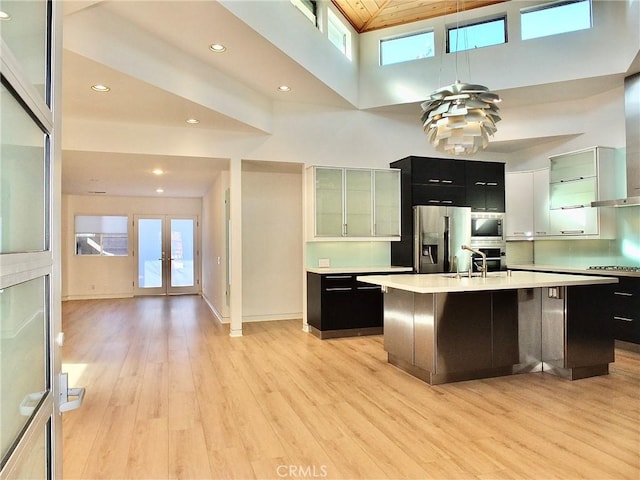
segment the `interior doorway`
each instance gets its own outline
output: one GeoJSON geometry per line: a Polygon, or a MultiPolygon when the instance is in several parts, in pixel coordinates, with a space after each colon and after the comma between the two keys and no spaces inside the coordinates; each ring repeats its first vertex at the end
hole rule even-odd
{"type": "Polygon", "coordinates": [[[198,252],[196,246],[198,222],[196,216],[145,215],[136,215],[135,220],[135,246],[134,255],[137,259],[136,277],[134,281],[134,295],[161,295],[194,294],[199,292],[198,252]]]}

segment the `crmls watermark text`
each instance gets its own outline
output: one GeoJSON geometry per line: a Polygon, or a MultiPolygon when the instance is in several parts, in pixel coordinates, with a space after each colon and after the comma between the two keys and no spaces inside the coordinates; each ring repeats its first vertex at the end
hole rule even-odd
{"type": "Polygon", "coordinates": [[[326,478],[328,475],[328,469],[326,465],[277,465],[276,472],[279,478],[326,478]]]}

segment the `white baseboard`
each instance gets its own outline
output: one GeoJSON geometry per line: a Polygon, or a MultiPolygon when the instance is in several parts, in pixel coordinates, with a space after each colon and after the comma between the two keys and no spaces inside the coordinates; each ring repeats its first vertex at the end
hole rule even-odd
{"type": "Polygon", "coordinates": [[[79,300],[87,300],[110,299],[133,298],[134,295],[127,293],[121,294],[97,294],[75,295],[68,295],[61,298],[62,301],[79,300]]]}

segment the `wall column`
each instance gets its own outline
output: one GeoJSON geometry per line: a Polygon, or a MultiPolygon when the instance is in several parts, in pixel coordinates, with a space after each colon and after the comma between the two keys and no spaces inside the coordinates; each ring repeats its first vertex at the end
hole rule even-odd
{"type": "Polygon", "coordinates": [[[242,164],[242,160],[238,158],[232,158],[230,162],[230,210],[229,243],[230,281],[230,337],[238,337],[242,336],[242,187],[242,176],[241,172],[242,164]]]}

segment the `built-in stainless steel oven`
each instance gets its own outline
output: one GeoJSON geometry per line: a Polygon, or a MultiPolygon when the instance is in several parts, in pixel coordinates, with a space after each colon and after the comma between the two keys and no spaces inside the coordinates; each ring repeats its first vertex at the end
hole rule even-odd
{"type": "Polygon", "coordinates": [[[504,213],[489,213],[471,212],[471,244],[480,244],[488,242],[504,242],[504,231],[503,227],[504,221],[504,213]]]}
{"type": "MultiPolygon", "coordinates": [[[[478,250],[486,255],[487,271],[497,271],[506,269],[506,246],[504,243],[500,244],[496,243],[497,244],[489,244],[481,245],[477,244],[473,245],[473,248],[478,250]]],[[[472,271],[476,272],[481,270],[477,267],[482,267],[482,259],[480,255],[474,253],[471,255],[472,265],[472,271]]]]}

